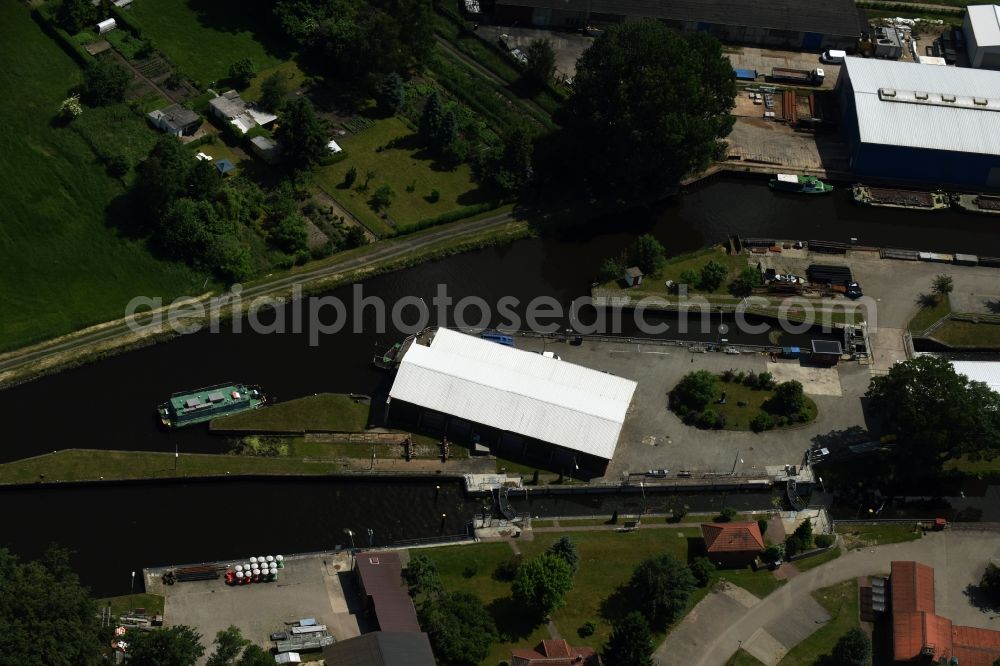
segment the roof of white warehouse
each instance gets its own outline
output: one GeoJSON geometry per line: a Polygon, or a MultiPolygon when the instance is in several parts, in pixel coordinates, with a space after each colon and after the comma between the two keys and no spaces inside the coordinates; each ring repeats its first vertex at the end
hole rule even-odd
{"type": "Polygon", "coordinates": [[[967,7],[968,17],[968,25],[972,28],[976,45],[980,47],[1000,46],[1000,8],[996,5],[971,5],[967,7]]]}
{"type": "Polygon", "coordinates": [[[970,380],[982,382],[988,385],[993,391],[1000,392],[1000,362],[972,361],[951,361],[954,370],[959,374],[964,375],[970,380]]]}
{"type": "Polygon", "coordinates": [[[436,332],[430,346],[413,343],[404,355],[390,392],[390,397],[478,423],[607,459],[613,457],[623,423],[637,385],[635,381],[442,328],[436,332]]]}
{"type": "Polygon", "coordinates": [[[978,69],[934,66],[908,62],[849,57],[845,59],[844,72],[852,84],[861,141],[866,143],[993,155],[1000,155],[1000,72],[978,69]]]}

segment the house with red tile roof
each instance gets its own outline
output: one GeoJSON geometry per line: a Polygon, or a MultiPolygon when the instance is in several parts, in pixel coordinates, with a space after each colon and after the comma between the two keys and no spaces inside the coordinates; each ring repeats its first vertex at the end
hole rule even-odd
{"type": "Polygon", "coordinates": [[[953,625],[949,619],[935,614],[934,569],[921,563],[910,561],[892,561],[890,576],[894,663],[899,664],[919,664],[954,663],[963,666],[991,666],[1000,656],[1000,631],[953,625]]]}
{"type": "Polygon", "coordinates": [[[600,666],[600,661],[594,649],[587,647],[573,647],[565,640],[544,640],[533,649],[516,649],[512,651],[511,666],[600,666]]]}
{"type": "Polygon", "coordinates": [[[765,547],[764,541],[757,522],[705,523],[700,526],[705,544],[707,555],[712,562],[719,566],[726,567],[742,567],[751,564],[765,547]]]}

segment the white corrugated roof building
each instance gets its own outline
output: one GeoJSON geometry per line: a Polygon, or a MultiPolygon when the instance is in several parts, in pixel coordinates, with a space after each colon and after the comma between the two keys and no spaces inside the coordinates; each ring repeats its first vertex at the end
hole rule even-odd
{"type": "Polygon", "coordinates": [[[970,380],[986,383],[993,391],[1000,392],[1000,362],[972,361],[951,361],[952,365],[957,373],[965,376],[970,380]]]}
{"type": "Polygon", "coordinates": [[[1000,72],[954,67],[943,67],[904,62],[848,57],[845,61],[843,76],[849,77],[855,103],[860,139],[863,143],[993,155],[1000,155],[1000,72]]]}
{"type": "Polygon", "coordinates": [[[637,385],[634,381],[538,354],[521,350],[442,328],[436,332],[430,346],[413,343],[404,355],[390,392],[390,399],[403,401],[488,426],[610,460],[614,454],[623,423],[637,385]]]}

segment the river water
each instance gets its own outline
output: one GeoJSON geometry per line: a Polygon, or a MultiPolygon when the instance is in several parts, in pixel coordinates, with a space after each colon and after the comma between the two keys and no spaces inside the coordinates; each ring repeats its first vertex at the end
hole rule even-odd
{"type": "MultiPolygon", "coordinates": [[[[121,591],[129,570],[158,564],[244,556],[249,552],[317,550],[342,543],[345,526],[362,535],[371,526],[379,543],[458,531],[479,506],[477,500],[463,500],[457,486],[445,484],[439,495],[432,482],[412,481],[387,485],[379,481],[230,481],[225,482],[133,484],[0,491],[0,510],[6,518],[0,540],[26,556],[36,555],[48,542],[57,541],[75,549],[86,581],[102,592],[121,591]],[[442,529],[440,513],[449,514],[442,529]]],[[[675,202],[570,237],[534,239],[460,255],[366,281],[363,293],[391,302],[408,295],[430,300],[443,283],[455,300],[476,295],[492,306],[505,296],[517,297],[523,306],[532,297],[545,295],[565,305],[587,292],[600,261],[627,247],[638,233],[653,233],[673,256],[723,240],[729,235],[844,241],[854,238],[863,244],[1000,256],[1000,238],[993,218],[948,212],[928,213],[858,208],[843,189],[828,197],[774,196],[760,180],[726,177],[696,187],[675,202]]],[[[371,367],[372,355],[403,336],[392,329],[383,334],[343,332],[323,337],[312,347],[306,334],[198,333],[71,370],[0,392],[0,418],[6,427],[0,462],[67,448],[140,450],[220,452],[226,443],[198,426],[166,434],[155,428],[154,407],[173,391],[229,380],[257,383],[280,400],[326,391],[373,394],[384,388],[387,376],[371,367]]],[[[565,501],[523,508],[539,515],[609,513],[615,499],[599,504],[565,501]]],[[[733,329],[726,337],[735,342],[767,344],[768,335],[743,335],[733,329]]],[[[784,344],[803,343],[823,332],[782,337],[784,344]]],[[[362,316],[364,332],[373,330],[375,313],[368,309],[362,316]]],[[[766,509],[770,497],[740,499],[766,509]]],[[[350,304],[350,286],[331,292],[350,304]]],[[[686,338],[712,340],[715,333],[691,332],[686,338]]]]}

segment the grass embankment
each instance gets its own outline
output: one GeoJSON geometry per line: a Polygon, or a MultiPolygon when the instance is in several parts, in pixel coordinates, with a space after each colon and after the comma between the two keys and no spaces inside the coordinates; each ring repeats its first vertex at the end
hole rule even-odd
{"type": "Polygon", "coordinates": [[[874,524],[868,525],[836,525],[836,533],[841,535],[847,548],[857,548],[903,542],[919,539],[922,535],[922,531],[916,528],[916,520],[912,523],[874,524]]]}
{"type": "Polygon", "coordinates": [[[943,343],[953,347],[974,348],[972,347],[1000,348],[1000,324],[991,322],[975,322],[952,319],[945,323],[941,327],[934,331],[931,337],[943,343]]]}
{"type": "Polygon", "coordinates": [[[840,557],[842,552],[839,546],[834,546],[825,552],[817,555],[800,560],[794,561],[794,566],[801,571],[806,571],[820,566],[840,557]]]}
{"type": "Polygon", "coordinates": [[[129,18],[141,28],[144,37],[151,38],[157,47],[180,67],[183,72],[205,86],[228,77],[229,68],[236,61],[246,57],[251,59],[258,70],[276,66],[285,59],[282,53],[284,45],[277,25],[268,11],[248,11],[245,4],[234,0],[217,0],[194,3],[171,0],[145,0],[130,7],[129,18]]]}
{"type": "Polygon", "coordinates": [[[110,605],[112,621],[115,622],[120,615],[126,614],[141,608],[147,616],[163,615],[164,605],[164,597],[160,595],[142,593],[96,599],[98,610],[110,605]]]}
{"type": "Polygon", "coordinates": [[[832,586],[816,590],[812,595],[827,611],[831,617],[830,621],[790,650],[780,662],[778,666],[813,666],[820,662],[821,657],[829,655],[839,639],[853,628],[859,626],[859,595],[856,581],[852,579],[832,586]]]}
{"type": "Polygon", "coordinates": [[[950,301],[946,295],[944,297],[927,304],[923,304],[908,324],[908,330],[914,334],[919,334],[926,330],[938,321],[949,314],[951,311],[950,301]]]}
{"type": "Polygon", "coordinates": [[[324,393],[283,402],[248,412],[215,419],[210,424],[211,430],[269,433],[296,433],[317,431],[350,433],[364,431],[367,425],[369,414],[369,403],[341,394],[324,393]]]}
{"type": "MultiPolygon", "coordinates": [[[[4,312],[0,335],[0,352],[92,324],[123,316],[125,304],[136,295],[163,296],[169,299],[181,293],[200,293],[204,277],[183,266],[154,260],[143,243],[131,241],[105,222],[105,207],[124,191],[121,184],[107,175],[85,139],[72,127],[57,127],[52,121],[62,101],[82,78],[78,67],[33,20],[22,3],[8,2],[0,4],[0,89],[17,92],[0,97],[0,115],[6,122],[0,141],[0,178],[5,194],[0,211],[0,247],[5,248],[0,266],[0,311],[4,312]]],[[[104,112],[85,109],[80,125],[88,125],[87,114],[99,116],[104,112]]]]}
{"type": "Polygon", "coordinates": [[[783,426],[778,425],[777,417],[768,413],[764,408],[765,403],[775,395],[773,390],[756,390],[736,382],[725,382],[720,379],[720,388],[726,395],[726,404],[714,404],[709,407],[717,413],[722,415],[726,418],[725,430],[750,431],[750,421],[760,414],[769,414],[775,422],[775,429],[781,429],[796,426],[814,421],[817,414],[817,408],[813,400],[805,396],[806,412],[808,417],[804,422],[789,423],[783,426]]]}
{"type": "Polygon", "coordinates": [[[343,464],[336,460],[308,462],[300,458],[199,454],[181,453],[175,464],[174,453],[72,449],[0,465],[0,484],[108,480],[139,480],[207,476],[246,475],[321,475],[343,472],[343,464]]]}
{"type": "MultiPolygon", "coordinates": [[[[687,561],[689,543],[700,541],[700,531],[696,529],[661,530],[640,530],[628,533],[609,531],[576,532],[568,534],[576,544],[581,558],[580,565],[564,607],[553,614],[552,618],[562,635],[575,644],[600,648],[609,636],[612,622],[634,607],[634,602],[623,589],[640,561],[662,553],[670,553],[682,561],[687,561]],[[597,625],[595,634],[581,638],[576,631],[589,620],[597,625]]],[[[446,590],[472,592],[482,600],[496,620],[499,629],[510,641],[495,644],[489,656],[481,663],[493,666],[500,660],[509,660],[511,648],[532,645],[548,635],[544,625],[536,625],[511,601],[510,582],[494,576],[498,566],[514,556],[507,544],[485,543],[471,546],[437,548],[424,551],[437,565],[446,590]]],[[[704,597],[715,583],[722,578],[748,589],[755,594],[766,595],[782,584],[766,571],[755,572],[745,571],[717,571],[709,587],[696,589],[689,603],[688,610],[704,597]]],[[[535,535],[535,540],[518,543],[524,558],[530,558],[543,552],[563,534],[554,532],[535,535]]],[[[659,632],[653,641],[658,644],[665,634],[659,632]]]]}
{"type": "Polygon", "coordinates": [[[747,652],[741,649],[726,662],[726,666],[765,666],[764,664],[747,652]]]}
{"type": "Polygon", "coordinates": [[[361,132],[336,139],[347,154],[346,159],[316,170],[314,177],[321,187],[379,236],[393,235],[395,228],[372,209],[368,202],[375,190],[384,185],[390,186],[396,194],[386,212],[398,227],[409,225],[469,206],[488,203],[494,194],[475,181],[470,164],[463,163],[452,169],[440,165],[423,145],[423,141],[396,116],[373,121],[373,125],[361,132]],[[344,187],[345,174],[353,167],[357,170],[357,180],[351,188],[344,187]],[[375,172],[365,191],[361,189],[369,171],[375,172]],[[431,193],[438,190],[439,199],[434,201],[431,193]]]}

